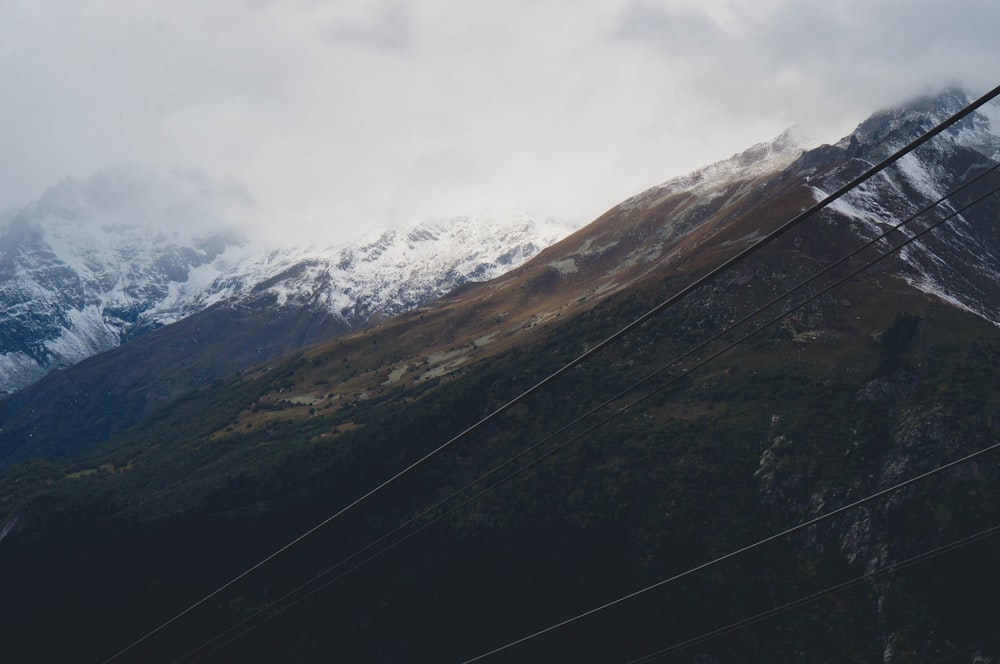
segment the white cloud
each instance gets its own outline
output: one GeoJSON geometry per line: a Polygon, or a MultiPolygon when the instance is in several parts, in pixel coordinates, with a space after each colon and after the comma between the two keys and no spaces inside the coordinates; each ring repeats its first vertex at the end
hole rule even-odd
{"type": "Polygon", "coordinates": [[[877,107],[956,79],[977,93],[991,86],[999,48],[990,29],[1000,18],[1000,5],[972,0],[953,2],[747,0],[694,1],[521,0],[466,2],[455,0],[232,0],[155,2],[151,0],[27,0],[0,5],[0,149],[0,208],[27,203],[64,175],[83,177],[111,164],[142,163],[189,169],[243,182],[260,208],[257,223],[288,236],[296,231],[340,239],[368,228],[418,217],[459,215],[486,207],[524,209],[586,221],[642,188],[728,155],[797,123],[809,124],[820,137],[834,141],[877,107]]]}

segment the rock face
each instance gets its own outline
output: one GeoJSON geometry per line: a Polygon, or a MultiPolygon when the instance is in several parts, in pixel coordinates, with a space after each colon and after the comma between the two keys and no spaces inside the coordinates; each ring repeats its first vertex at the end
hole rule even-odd
{"type": "MultiPolygon", "coordinates": [[[[183,202],[179,189],[183,182],[153,182],[148,174],[108,170],[86,181],[64,180],[31,205],[9,216],[0,228],[0,300],[5,314],[0,322],[0,391],[11,392],[37,379],[51,369],[69,366],[95,353],[113,347],[148,323],[148,313],[171,296],[177,285],[190,281],[193,272],[217,259],[234,239],[221,234],[195,236],[178,232],[156,232],[145,230],[134,217],[146,210],[147,218],[163,214],[165,199],[183,202]]],[[[194,217],[192,209],[174,211],[179,215],[194,217]]],[[[175,291],[174,300],[184,296],[175,291]]]]}
{"type": "Polygon", "coordinates": [[[336,317],[346,329],[410,309],[467,281],[488,279],[520,264],[571,229],[551,222],[538,222],[526,217],[494,221],[464,217],[378,232],[349,245],[329,247],[277,248],[250,243],[228,228],[246,203],[246,194],[185,173],[160,174],[140,169],[111,169],[84,180],[67,179],[54,186],[37,202],[0,219],[0,305],[5,313],[0,322],[0,393],[12,393],[53,370],[65,367],[214,305],[299,308],[336,317]]]}
{"type": "MultiPolygon", "coordinates": [[[[833,207],[833,212],[848,219],[856,233],[870,239],[899,224],[963,184],[974,173],[993,166],[1000,157],[1000,107],[990,103],[926,145],[901,159],[897,164],[842,198],[833,207]]],[[[912,286],[1000,325],[1000,294],[995,286],[1000,282],[1000,233],[995,222],[1000,206],[993,197],[948,220],[948,232],[932,232],[901,251],[901,271],[912,286]]],[[[877,113],[837,144],[843,166],[818,170],[814,183],[818,197],[839,186],[860,169],[883,158],[964,107],[970,100],[960,91],[950,91],[938,96],[924,99],[906,107],[877,113]]],[[[987,192],[987,184],[979,183],[948,199],[942,207],[908,225],[901,235],[910,236],[987,192]]]]}

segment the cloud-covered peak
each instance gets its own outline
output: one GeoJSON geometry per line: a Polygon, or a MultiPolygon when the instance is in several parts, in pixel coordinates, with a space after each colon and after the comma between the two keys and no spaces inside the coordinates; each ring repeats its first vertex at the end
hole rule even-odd
{"type": "MultiPolygon", "coordinates": [[[[838,145],[855,153],[867,146],[880,146],[871,156],[877,158],[901,147],[921,133],[927,131],[962,110],[973,100],[969,93],[957,86],[949,86],[934,94],[929,94],[880,110],[864,121],[850,134],[842,139],[838,145]]],[[[943,135],[944,139],[992,156],[1000,156],[1000,103],[994,99],[947,130],[943,135]]]]}
{"type": "Polygon", "coordinates": [[[198,172],[177,170],[163,171],[143,166],[118,166],[103,169],[85,178],[66,177],[51,187],[35,202],[25,207],[13,216],[18,223],[47,228],[69,224],[78,227],[99,226],[103,228],[140,229],[144,232],[171,236],[182,235],[200,236],[236,230],[242,215],[249,215],[253,203],[248,192],[237,184],[218,181],[198,172]]]}

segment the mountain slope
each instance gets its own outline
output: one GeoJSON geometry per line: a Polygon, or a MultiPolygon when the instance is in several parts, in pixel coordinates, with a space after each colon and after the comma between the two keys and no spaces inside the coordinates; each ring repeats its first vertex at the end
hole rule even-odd
{"type": "MultiPolygon", "coordinates": [[[[994,405],[1000,397],[1000,334],[993,315],[998,288],[973,287],[992,278],[992,224],[1000,214],[993,199],[964,213],[956,234],[947,225],[905,256],[885,260],[690,375],[669,367],[627,398],[618,393],[870,237],[874,227],[903,218],[931,195],[916,186],[923,171],[941,191],[987,166],[987,136],[965,144],[961,128],[838,206],[762,250],[484,428],[130,653],[129,661],[174,660],[516,454],[538,461],[444,520],[212,655],[214,661],[462,661],[993,443],[1000,431],[994,405]],[[656,386],[663,389],[575,442],[561,435],[531,453],[529,448],[607,399],[601,417],[656,386]]],[[[57,454],[15,466],[0,476],[0,504],[11,527],[0,545],[0,573],[11,600],[0,617],[0,635],[11,652],[43,652],[48,661],[106,657],[422,456],[813,202],[898,140],[952,101],[946,95],[877,116],[839,144],[803,151],[759,147],[706,171],[726,175],[673,180],[627,202],[494,281],[462,286],[444,297],[362,331],[310,346],[298,355],[215,381],[83,455],[57,454]],[[781,153],[766,169],[752,165],[781,153]]],[[[933,661],[965,652],[967,661],[995,657],[998,543],[992,537],[881,577],[871,573],[1000,524],[997,459],[987,457],[762,549],[507,652],[509,661],[627,661],[855,578],[863,580],[848,590],[680,651],[680,661],[933,661]]],[[[805,289],[811,294],[868,258],[862,256],[805,289]]],[[[704,357],[741,332],[736,332],[696,353],[704,357]]],[[[42,427],[19,435],[45,439],[42,427]]],[[[25,443],[11,434],[3,446],[25,443]]]]}

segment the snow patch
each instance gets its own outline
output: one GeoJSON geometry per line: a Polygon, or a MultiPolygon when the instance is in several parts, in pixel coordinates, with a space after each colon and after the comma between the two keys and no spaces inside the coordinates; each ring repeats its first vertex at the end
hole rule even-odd
{"type": "Polygon", "coordinates": [[[995,100],[979,108],[977,112],[987,119],[989,130],[995,136],[1000,137],[1000,102],[995,100]]]}
{"type": "Polygon", "coordinates": [[[66,364],[74,364],[90,356],[118,345],[120,338],[118,332],[107,324],[101,311],[95,306],[90,306],[81,311],[73,309],[66,313],[70,326],[63,328],[58,338],[45,342],[46,349],[66,364]]]}
{"type": "Polygon", "coordinates": [[[939,178],[934,177],[914,154],[910,153],[899,159],[896,163],[898,169],[915,189],[931,200],[939,200],[944,194],[937,185],[939,178]]]}
{"type": "Polygon", "coordinates": [[[29,384],[41,378],[47,373],[47,369],[41,366],[31,357],[21,352],[0,354],[0,394],[9,394],[16,391],[17,386],[29,384]]]}

